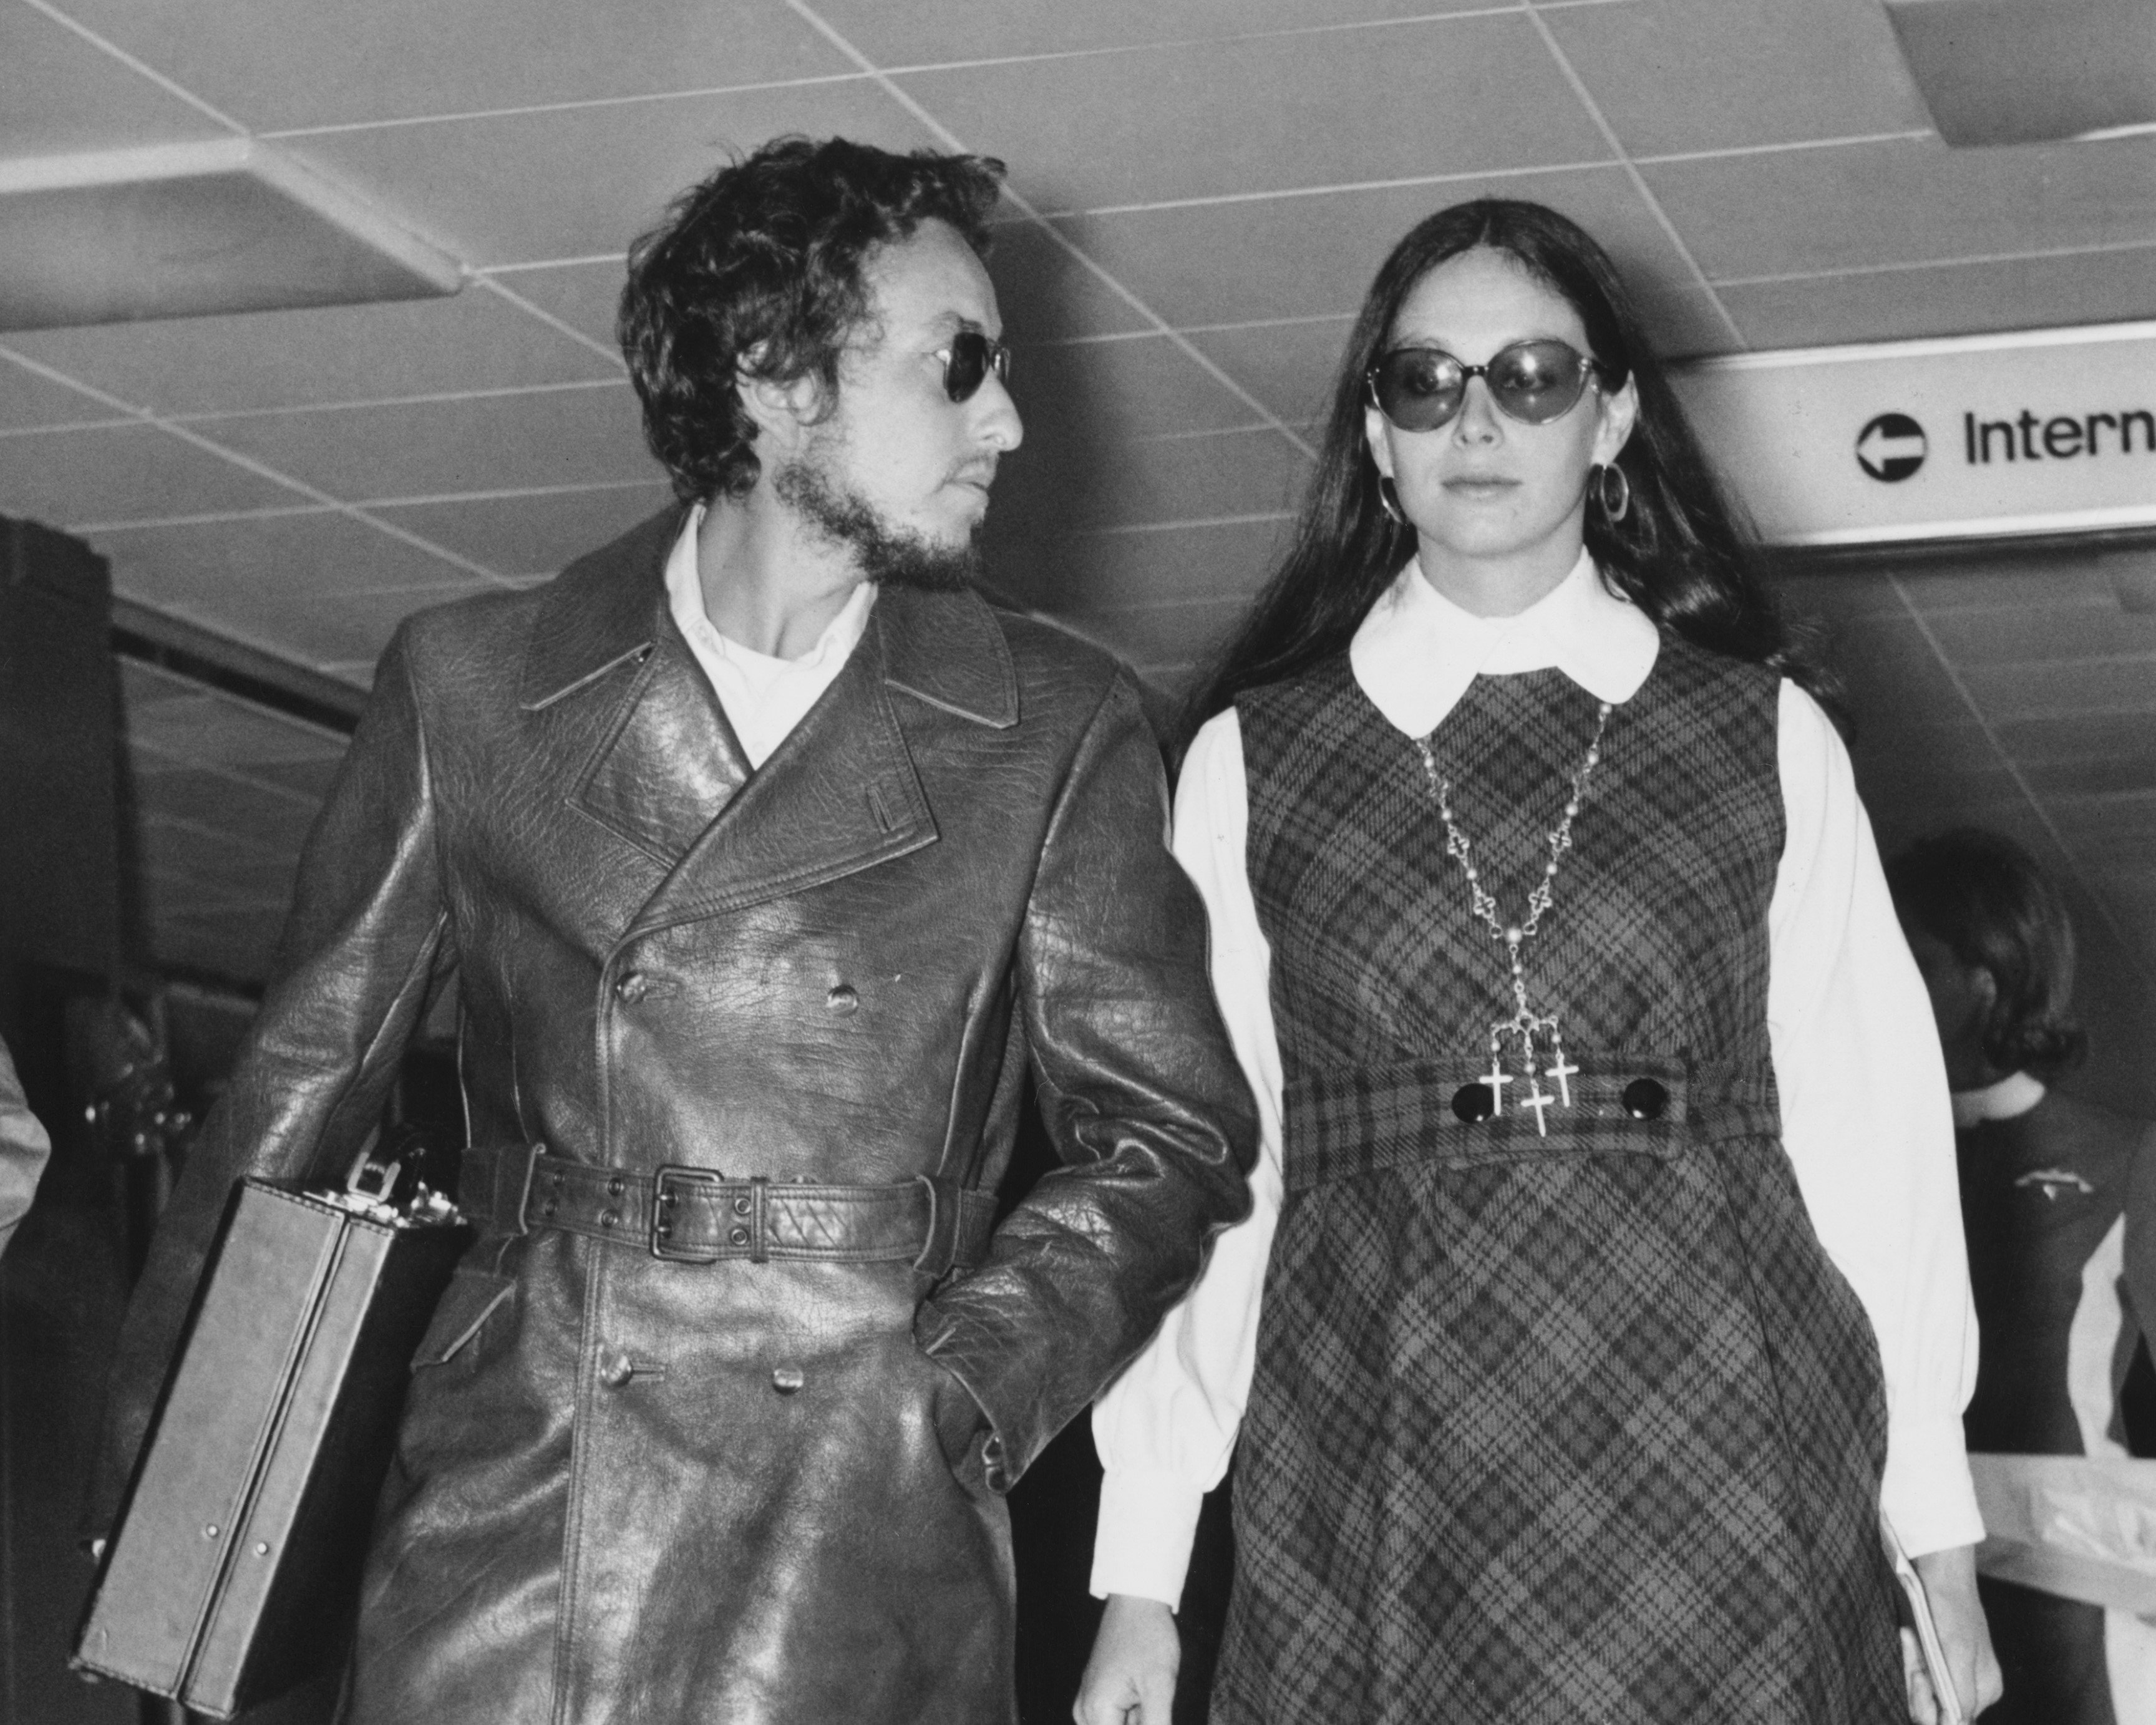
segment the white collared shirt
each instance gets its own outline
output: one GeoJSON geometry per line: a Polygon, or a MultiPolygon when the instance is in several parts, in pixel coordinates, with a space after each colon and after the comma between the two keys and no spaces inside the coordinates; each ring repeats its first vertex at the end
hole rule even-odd
{"type": "MultiPolygon", "coordinates": [[[[1890,1416],[1882,1507],[1912,1554],[1974,1543],[1983,1533],[1965,1459],[1960,1414],[1974,1386],[1977,1353],[1943,1064],[1925,990],[1899,929],[1843,744],[1817,703],[1786,680],[1779,695],[1778,763],[1787,835],[1769,910],[1768,1025],[1787,1149],[1818,1237],[1866,1308],[1881,1348],[1890,1416]]],[[[1246,872],[1247,798],[1240,725],[1232,707],[1203,726],[1188,755],[1175,798],[1173,850],[1204,900],[1211,922],[1211,978],[1231,1039],[1257,1101],[1261,1135],[1251,1217],[1219,1237],[1204,1274],[1145,1351],[1096,1403],[1093,1433],[1105,1469],[1091,1590],[1178,1601],[1201,1498],[1224,1475],[1250,1391],[1264,1275],[1281,1202],[1281,1066],[1269,986],[1270,957],[1246,872]]],[[[1424,736],[1449,714],[1475,678],[1557,667],[1598,698],[1621,705],[1645,682],[1660,650],[1655,625],[1608,588],[1584,552],[1564,583],[1517,617],[1479,619],[1437,593],[1412,562],[1367,614],[1348,648],[1351,672],[1381,715],[1409,736],[1424,736]]]]}
{"type": "Polygon", "coordinates": [[[1970,1091],[1953,1092],[1950,1099],[1956,1130],[1967,1130],[1985,1122],[2010,1120],[2032,1110],[2046,1095],[2046,1086],[2027,1072],[2014,1072],[1990,1085],[1970,1091]]]}
{"type": "Polygon", "coordinates": [[[865,632],[877,589],[871,582],[861,582],[805,655],[789,660],[758,653],[723,635],[711,622],[705,608],[697,562],[697,536],[705,516],[704,505],[694,506],[669,556],[664,577],[671,614],[711,684],[752,768],[760,768],[837,677],[865,632]]]}

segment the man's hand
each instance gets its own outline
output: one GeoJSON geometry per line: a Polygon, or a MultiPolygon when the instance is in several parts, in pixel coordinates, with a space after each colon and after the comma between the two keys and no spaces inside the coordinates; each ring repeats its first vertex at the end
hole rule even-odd
{"type": "MultiPolygon", "coordinates": [[[[1992,1646],[1976,1584],[1973,1546],[1928,1553],[1912,1560],[1928,1595],[1964,1719],[1973,1719],[2000,1698],[2004,1688],[2002,1675],[1992,1646]]],[[[1905,1630],[1902,1636],[1910,1717],[1918,1725],[1939,1725],[1943,1716],[1932,1690],[1914,1635],[1905,1630]]]]}
{"type": "Polygon", "coordinates": [[[1157,1600],[1116,1594],[1109,1598],[1074,1707],[1076,1725],[1169,1725],[1180,1658],[1179,1636],[1170,1607],[1157,1600]]]}

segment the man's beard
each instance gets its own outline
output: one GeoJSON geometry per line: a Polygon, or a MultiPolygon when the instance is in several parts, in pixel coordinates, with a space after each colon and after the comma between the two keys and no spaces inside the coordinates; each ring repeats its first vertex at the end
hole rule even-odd
{"type": "Polygon", "coordinates": [[[860,495],[839,490],[820,470],[798,459],[782,466],[773,478],[773,493],[821,535],[854,552],[867,579],[886,585],[944,592],[964,589],[980,578],[983,569],[978,524],[963,544],[942,545],[917,532],[891,524],[860,495]]]}

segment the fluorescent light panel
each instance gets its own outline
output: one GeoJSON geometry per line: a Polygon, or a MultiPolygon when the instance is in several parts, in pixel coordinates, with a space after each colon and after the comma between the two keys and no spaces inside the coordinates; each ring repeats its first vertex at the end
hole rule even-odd
{"type": "Polygon", "coordinates": [[[2138,130],[2156,122],[2156,0],[1887,0],[1887,8],[1907,61],[1943,140],[1955,146],[2005,145],[2066,140],[2138,130]]]}
{"type": "Polygon", "coordinates": [[[353,195],[322,180],[269,146],[237,139],[0,162],[0,331],[448,295],[463,285],[460,264],[353,195]]]}

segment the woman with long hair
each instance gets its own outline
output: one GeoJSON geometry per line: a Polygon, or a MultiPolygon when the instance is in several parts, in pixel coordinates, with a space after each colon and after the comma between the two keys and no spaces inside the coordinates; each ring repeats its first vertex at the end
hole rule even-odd
{"type": "Polygon", "coordinates": [[[1574,223],[1537,204],[1483,200],[1440,212],[1408,234],[1380,269],[1351,335],[1295,544],[1206,684],[1176,801],[1176,849],[1209,902],[1215,987],[1265,1122],[1256,1214],[1221,1239],[1204,1277],[1095,1413],[1106,1475],[1093,1585],[1110,1600],[1076,1711],[1082,1725],[1167,1725],[1178,1653],[1173,1620],[1199,1502],[1236,1450],[1235,1582],[1211,1707],[1215,1722],[1858,1722],[1932,1717],[1934,1696],[1897,1638],[1881,1508],[1928,1583],[1964,1709],[1997,1694],[1969,1550],[1980,1534],[1958,1425],[1974,1353],[1944,1075],[1848,764],[1606,256],[1574,223]]]}

